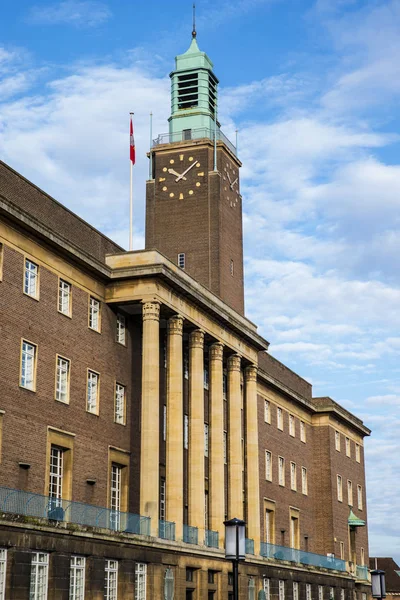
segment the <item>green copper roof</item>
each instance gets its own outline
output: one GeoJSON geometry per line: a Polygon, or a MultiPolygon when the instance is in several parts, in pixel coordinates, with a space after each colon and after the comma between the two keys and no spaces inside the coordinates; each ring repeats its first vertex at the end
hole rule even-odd
{"type": "Polygon", "coordinates": [[[209,70],[213,70],[213,64],[212,62],[205,52],[200,51],[197,41],[195,37],[193,37],[190,45],[187,51],[180,55],[176,56],[175,60],[176,66],[176,71],[188,70],[193,69],[204,68],[209,70]]]}
{"type": "Polygon", "coordinates": [[[365,521],[355,516],[352,510],[351,509],[348,519],[348,525],[351,526],[356,527],[361,526],[365,526],[365,521]]]}

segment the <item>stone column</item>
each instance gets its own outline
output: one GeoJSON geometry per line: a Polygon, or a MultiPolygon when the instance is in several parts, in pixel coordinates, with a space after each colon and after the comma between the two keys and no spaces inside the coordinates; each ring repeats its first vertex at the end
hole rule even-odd
{"type": "Polygon", "coordinates": [[[246,412],[246,444],[247,500],[247,534],[249,538],[254,540],[254,549],[256,556],[260,552],[260,524],[259,469],[258,436],[257,386],[257,367],[253,365],[245,368],[245,390],[246,412]]]}
{"type": "Polygon", "coordinates": [[[141,414],[141,443],[140,466],[140,514],[151,517],[151,535],[158,536],[159,505],[159,324],[160,304],[155,301],[143,302],[142,311],[143,323],[142,346],[142,391],[141,414]]]}
{"type": "Polygon", "coordinates": [[[198,528],[198,538],[201,544],[204,538],[205,520],[205,495],[204,482],[205,478],[204,463],[204,357],[204,331],[196,330],[190,334],[189,345],[189,366],[190,370],[189,379],[189,480],[189,525],[198,528]]]}
{"type": "Polygon", "coordinates": [[[229,414],[228,444],[229,448],[228,477],[228,518],[236,518],[243,519],[243,501],[242,448],[241,397],[241,373],[240,371],[241,359],[239,355],[233,355],[228,358],[228,392],[229,414]]]}
{"type": "Polygon", "coordinates": [[[176,523],[176,540],[182,539],[183,533],[183,352],[182,347],[183,319],[179,316],[173,316],[168,321],[167,378],[167,426],[166,449],[166,520],[176,523]]]}
{"type": "Polygon", "coordinates": [[[210,346],[209,351],[210,391],[210,403],[211,450],[209,468],[209,509],[210,529],[219,532],[219,541],[220,547],[224,547],[224,528],[223,524],[225,515],[224,464],[224,424],[223,379],[223,344],[217,342],[210,346]]]}

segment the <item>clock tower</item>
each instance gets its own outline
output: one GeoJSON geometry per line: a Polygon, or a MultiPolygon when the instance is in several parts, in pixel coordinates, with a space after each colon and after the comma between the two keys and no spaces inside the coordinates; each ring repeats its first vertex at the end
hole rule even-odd
{"type": "Polygon", "coordinates": [[[236,149],[221,131],[217,118],[217,93],[218,81],[213,72],[213,65],[206,53],[200,51],[194,30],[190,47],[185,53],[176,57],[176,68],[171,74],[171,115],[169,119],[169,132],[158,136],[150,150],[151,178],[147,183],[146,194],[146,249],[158,250],[237,311],[244,315],[242,211],[242,199],[240,194],[239,175],[240,162],[236,154],[236,149]]]}

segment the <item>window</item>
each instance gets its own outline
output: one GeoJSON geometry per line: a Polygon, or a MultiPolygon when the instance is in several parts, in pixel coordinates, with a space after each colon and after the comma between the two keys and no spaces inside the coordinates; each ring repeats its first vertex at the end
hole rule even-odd
{"type": "Polygon", "coordinates": [[[285,583],[283,580],[279,580],[279,600],[285,600],[285,583]]]}
{"type": "Polygon", "coordinates": [[[266,450],[265,453],[265,477],[267,481],[272,481],[272,456],[271,452],[266,450]]]}
{"type": "Polygon", "coordinates": [[[57,356],[56,373],[56,382],[55,399],[61,402],[68,403],[69,401],[69,394],[70,372],[70,361],[60,356],[57,356]]]}
{"type": "Polygon", "coordinates": [[[263,589],[265,593],[266,600],[270,600],[270,579],[265,577],[263,579],[263,589]]]}
{"type": "Polygon", "coordinates": [[[311,600],[312,596],[312,591],[311,584],[307,583],[306,584],[306,600],[311,600]]]}
{"type": "Polygon", "coordinates": [[[227,464],[227,431],[224,431],[223,434],[223,446],[224,460],[224,464],[227,464]]]}
{"type": "Polygon", "coordinates": [[[186,349],[183,356],[184,372],[184,378],[187,379],[189,378],[189,356],[187,351],[186,349]]]}
{"type": "Polygon", "coordinates": [[[99,386],[99,374],[95,372],[88,370],[87,381],[87,411],[94,414],[98,414],[99,386]]]}
{"type": "Polygon", "coordinates": [[[36,386],[35,376],[36,374],[36,368],[37,346],[24,340],[22,341],[21,358],[21,365],[20,382],[20,386],[30,390],[34,391],[36,386]]]}
{"type": "Polygon", "coordinates": [[[225,373],[223,373],[223,399],[226,400],[227,396],[227,374],[225,373]]]}
{"type": "Polygon", "coordinates": [[[228,584],[229,586],[233,586],[233,573],[229,572],[231,573],[228,573],[228,584]]]}
{"type": "Polygon", "coordinates": [[[299,586],[298,582],[293,582],[293,600],[299,600],[299,586]]]}
{"type": "Polygon", "coordinates": [[[267,508],[265,511],[265,541],[272,544],[274,541],[274,532],[275,522],[274,524],[275,511],[270,509],[271,508],[267,508]]]}
{"type": "Polygon", "coordinates": [[[334,600],[335,596],[335,591],[333,587],[330,587],[330,600],[334,600]]]}
{"type": "Polygon", "coordinates": [[[100,302],[96,299],[90,296],[89,301],[89,328],[99,332],[100,330],[100,302]]]}
{"type": "Polygon", "coordinates": [[[105,600],[117,600],[118,574],[118,561],[114,560],[106,559],[105,568],[105,592],[104,596],[105,600]]]}
{"type": "Polygon", "coordinates": [[[126,341],[126,319],[124,315],[118,313],[117,316],[117,334],[116,341],[122,345],[125,345],[126,341]]]}
{"type": "Polygon", "coordinates": [[[185,414],[184,417],[184,448],[187,449],[188,449],[189,436],[189,419],[188,415],[185,414]]]}
{"type": "Polygon", "coordinates": [[[77,556],[71,556],[70,567],[70,585],[69,600],[84,600],[85,590],[85,557],[77,556]]]}
{"type": "Polygon", "coordinates": [[[349,438],[347,437],[346,436],[345,440],[346,456],[349,457],[351,456],[351,443],[349,438]]]}
{"type": "Polygon", "coordinates": [[[296,464],[293,462],[291,462],[290,465],[290,469],[291,489],[294,491],[298,490],[297,489],[297,473],[296,464]]]}
{"type": "Polygon", "coordinates": [[[339,475],[337,475],[337,493],[338,501],[342,502],[343,500],[343,496],[342,481],[342,477],[339,475]]]}
{"type": "Polygon", "coordinates": [[[305,495],[309,494],[308,493],[308,482],[307,469],[304,467],[302,467],[302,493],[305,495]]]}
{"type": "Polygon", "coordinates": [[[359,510],[363,510],[363,499],[362,488],[359,484],[357,487],[357,502],[358,508],[359,510]]]}
{"type": "Polygon", "coordinates": [[[344,542],[342,541],[340,541],[340,557],[343,561],[344,559],[344,542]]]}
{"type": "Polygon", "coordinates": [[[121,505],[121,485],[122,467],[112,462],[111,469],[111,473],[110,490],[111,528],[116,530],[120,529],[119,528],[121,505]]]}
{"type": "Polygon", "coordinates": [[[231,276],[234,276],[234,262],[231,258],[230,265],[230,272],[231,276]]]}
{"type": "Polygon", "coordinates": [[[166,482],[165,478],[162,477],[160,481],[160,499],[159,506],[160,520],[164,521],[165,519],[166,511],[165,513],[166,507],[166,482]]]}
{"type": "Polygon", "coordinates": [[[300,538],[299,533],[299,520],[298,516],[300,512],[291,508],[291,513],[295,512],[295,515],[291,514],[290,519],[290,547],[293,548],[299,549],[299,542],[300,538]]]}
{"type": "Polygon", "coordinates": [[[185,253],[179,253],[178,256],[178,266],[183,269],[185,269],[185,253]]]}
{"type": "Polygon", "coordinates": [[[186,569],[186,582],[193,582],[194,580],[194,569],[189,567],[187,568],[186,569]]]}
{"type": "Polygon", "coordinates": [[[305,423],[304,421],[300,421],[300,438],[301,442],[306,443],[306,428],[305,423]]]}
{"type": "Polygon", "coordinates": [[[361,459],[360,452],[360,445],[356,443],[355,448],[356,462],[360,463],[361,459]]]}
{"type": "Polygon", "coordinates": [[[3,548],[0,548],[0,600],[4,600],[5,598],[6,579],[7,563],[7,549],[3,548]]]}
{"type": "Polygon", "coordinates": [[[318,588],[318,600],[324,600],[324,589],[322,585],[319,585],[318,588]]]}
{"type": "Polygon", "coordinates": [[[209,426],[206,422],[204,425],[204,454],[207,458],[209,454],[209,426]]]}
{"type": "Polygon", "coordinates": [[[352,483],[349,479],[347,483],[348,498],[348,502],[349,506],[353,506],[353,488],[352,483]]]}
{"type": "Polygon", "coordinates": [[[342,587],[341,592],[341,600],[345,600],[345,591],[342,587]]]}
{"type": "Polygon", "coordinates": [[[340,438],[340,433],[337,431],[335,431],[335,449],[340,452],[340,445],[341,447],[340,438]]]}
{"type": "Polygon", "coordinates": [[[208,571],[208,583],[210,584],[214,584],[215,582],[215,571],[209,570],[208,571]]]}
{"type": "Polygon", "coordinates": [[[283,430],[283,413],[281,408],[279,407],[277,407],[277,425],[278,429],[283,430]]]}
{"type": "Polygon", "coordinates": [[[48,568],[49,562],[47,553],[36,552],[32,554],[30,588],[30,600],[47,600],[48,580],[48,568]]]}
{"type": "MultiPolygon", "coordinates": [[[[361,566],[364,566],[365,564],[365,552],[363,546],[361,549],[361,566]]],[[[398,571],[397,574],[399,574],[398,571]]]]}
{"type": "Polygon", "coordinates": [[[58,311],[63,314],[69,316],[71,315],[71,292],[72,288],[71,284],[59,278],[58,301],[58,311]]]}
{"type": "Polygon", "coordinates": [[[167,409],[166,405],[163,405],[163,441],[166,441],[167,419],[167,409]]]}
{"type": "Polygon", "coordinates": [[[295,419],[294,415],[289,414],[289,434],[293,437],[295,437],[295,419]]]}
{"type": "Polygon", "coordinates": [[[52,445],[50,451],[50,458],[49,481],[49,497],[61,500],[63,493],[63,459],[64,449],[58,446],[52,445]]]}
{"type": "Polygon", "coordinates": [[[255,595],[256,591],[255,586],[255,581],[254,577],[250,577],[248,581],[248,600],[256,600],[255,595]]]}
{"type": "Polygon", "coordinates": [[[285,486],[285,459],[282,457],[278,457],[278,461],[279,481],[279,485],[284,486],[285,486]]]}
{"type": "Polygon", "coordinates": [[[126,397],[125,386],[116,382],[115,393],[115,412],[114,419],[116,423],[125,425],[125,415],[126,397]]]}
{"type": "Polygon", "coordinates": [[[28,259],[25,259],[24,287],[24,293],[32,297],[37,299],[39,294],[39,266],[28,259]]]}
{"type": "Polygon", "coordinates": [[[264,419],[266,423],[270,423],[270,404],[268,400],[265,400],[264,403],[264,419]]]}
{"type": "Polygon", "coordinates": [[[209,388],[209,373],[208,368],[206,365],[204,368],[203,375],[204,385],[204,389],[208,390],[209,388]]]}

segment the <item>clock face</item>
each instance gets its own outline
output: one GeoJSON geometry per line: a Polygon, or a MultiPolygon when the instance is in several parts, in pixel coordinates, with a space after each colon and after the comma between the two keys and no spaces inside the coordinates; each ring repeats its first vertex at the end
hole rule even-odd
{"type": "Polygon", "coordinates": [[[232,208],[235,208],[239,200],[239,173],[237,168],[231,163],[223,159],[222,172],[222,178],[223,190],[226,196],[227,200],[232,208]]]}
{"type": "Polygon", "coordinates": [[[196,154],[191,155],[180,153],[181,154],[172,155],[168,158],[167,165],[163,167],[162,173],[158,178],[158,182],[159,188],[163,195],[168,198],[181,200],[194,196],[204,183],[204,170],[196,154]]]}

